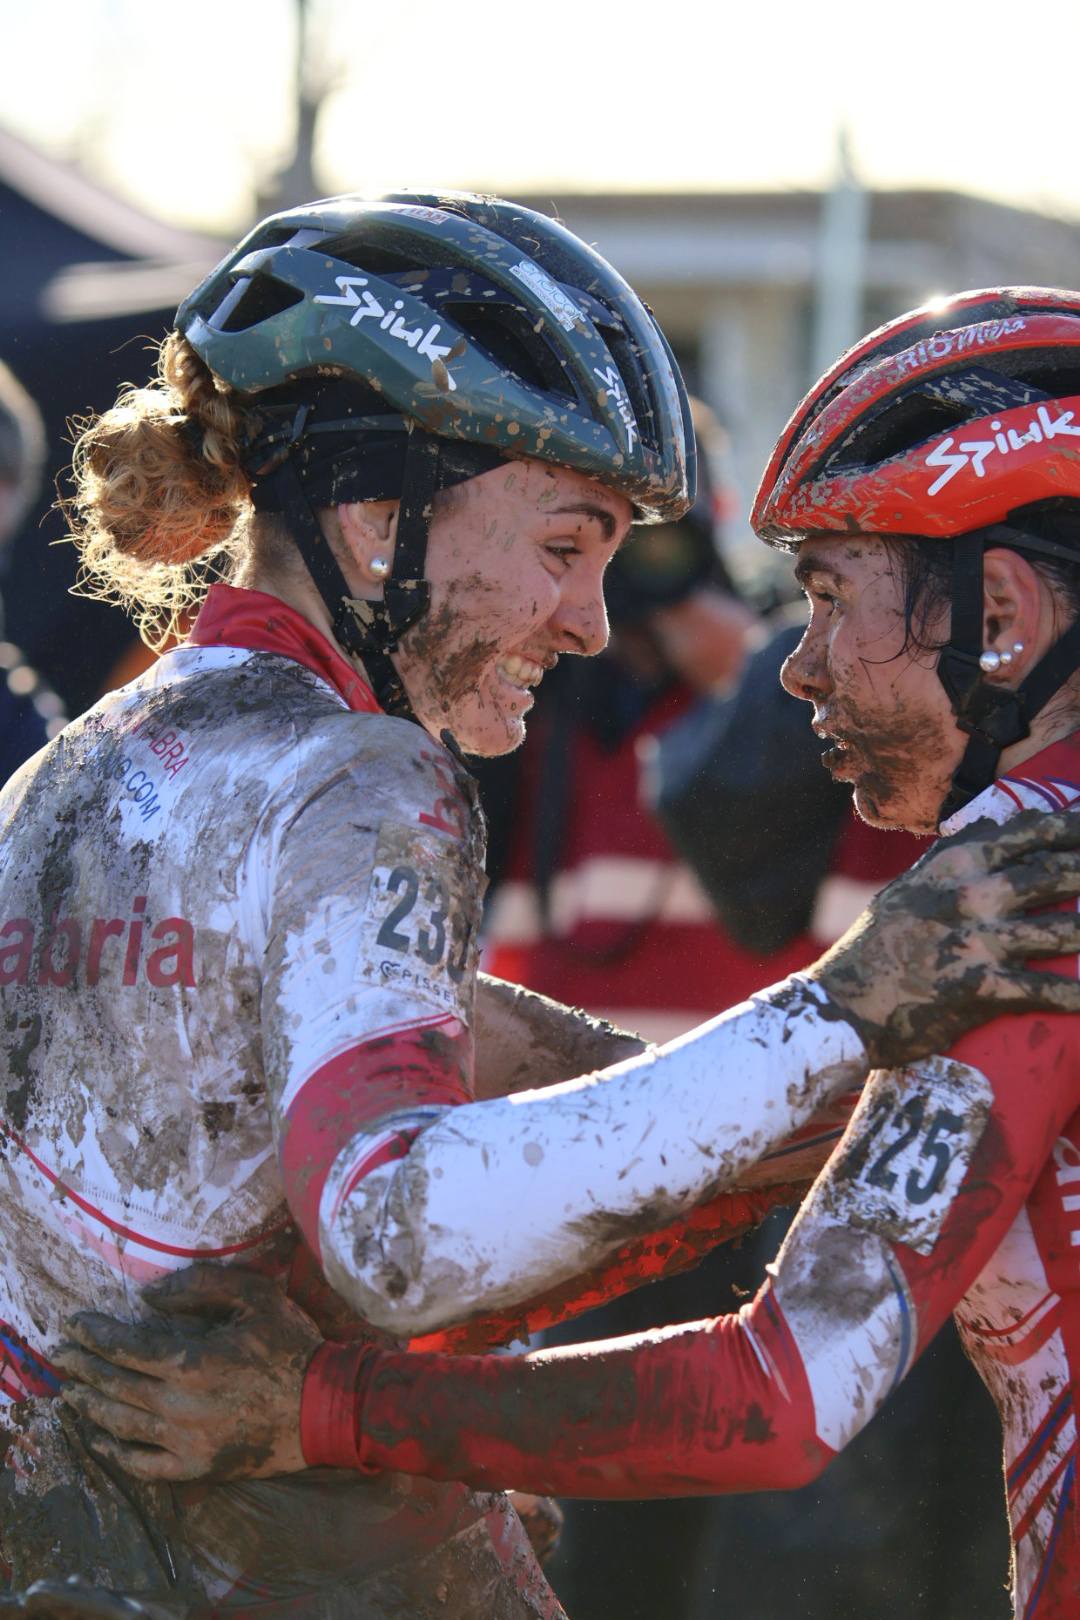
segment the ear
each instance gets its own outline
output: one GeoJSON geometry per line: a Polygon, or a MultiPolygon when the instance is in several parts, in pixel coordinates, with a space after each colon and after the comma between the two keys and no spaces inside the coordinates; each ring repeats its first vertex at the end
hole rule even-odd
{"type": "Polygon", "coordinates": [[[990,676],[1004,685],[1016,685],[1043,655],[1048,608],[1053,611],[1046,584],[1027,559],[1015,551],[1003,548],[991,548],[984,555],[984,607],[983,650],[997,652],[1003,659],[1001,668],[990,676]]]}
{"type": "Polygon", "coordinates": [[[364,577],[366,591],[373,597],[381,596],[383,584],[392,567],[398,517],[399,503],[394,501],[343,503],[335,509],[339,530],[347,556],[364,577]]]}

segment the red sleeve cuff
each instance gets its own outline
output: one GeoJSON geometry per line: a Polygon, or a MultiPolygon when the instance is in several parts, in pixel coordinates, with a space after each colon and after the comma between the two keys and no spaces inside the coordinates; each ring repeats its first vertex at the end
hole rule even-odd
{"type": "Polygon", "coordinates": [[[369,1363],[378,1352],[373,1345],[326,1341],[315,1353],[308,1367],[302,1392],[300,1422],[302,1452],[309,1467],[322,1466],[372,1472],[380,1471],[362,1461],[359,1416],[369,1363]]]}

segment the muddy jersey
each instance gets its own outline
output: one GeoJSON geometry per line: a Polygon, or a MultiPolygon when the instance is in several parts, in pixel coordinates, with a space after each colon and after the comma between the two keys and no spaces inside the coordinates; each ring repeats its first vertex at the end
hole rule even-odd
{"type": "Polygon", "coordinates": [[[142,1584],[176,1580],[226,1606],[317,1617],[383,1614],[381,1587],[418,1597],[428,1576],[455,1599],[439,1613],[520,1617],[559,1612],[503,1502],[397,1476],[374,1483],[327,1473],[232,1486],[133,1491],[94,1464],[72,1419],[57,1407],[48,1356],[70,1311],[88,1304],[124,1317],[140,1313],[139,1285],[198,1256],[291,1270],[312,1255],[357,1319],[340,1334],[406,1338],[560,1289],[656,1226],[689,1213],[865,1071],[860,1040],[814,985],[796,979],[677,1042],[594,1076],[488,1103],[471,1101],[476,938],[483,884],[483,834],[471,780],[452,753],[415,726],[383,715],[353,669],[309,624],[274,597],[215,586],[187,644],[81,718],[19,772],[0,797],[0,984],[4,1061],[0,1114],[2,1389],[11,1403],[8,1465],[1,1481],[3,1550],[20,1585],[63,1566],[115,1587],[138,1551],[142,1584]],[[499,1601],[475,1596],[485,1567],[499,1601]]]}
{"type": "MultiPolygon", "coordinates": [[[[370,1470],[391,1466],[489,1484],[511,1477],[526,1490],[615,1498],[796,1487],[814,1478],[872,1417],[950,1312],[1001,1413],[1013,1549],[1013,1594],[1017,1616],[1066,1620],[1080,1613],[1080,1509],[1076,1489],[1076,1398],[1080,1371],[1080,1028],[1074,1018],[1038,1013],[997,1020],[963,1038],[948,1055],[872,1077],[834,1154],[804,1204],[758,1297],[736,1314],[607,1343],[538,1353],[517,1364],[487,1358],[321,1350],[304,1390],[304,1453],[370,1470]],[[328,1421],[351,1387],[350,1424],[328,1421]]],[[[947,825],[950,832],[982,815],[1003,822],[1022,807],[1058,808],[1080,802],[1079,734],[1050,747],[989,789],[947,825]]],[[[1075,958],[1057,965],[1075,974],[1075,958]]]]}
{"type": "Polygon", "coordinates": [[[371,1489],[338,1473],[175,1490],[141,1487],[114,1477],[87,1451],[80,1425],[49,1395],[58,1387],[47,1360],[69,1312],[89,1305],[132,1318],[143,1282],[201,1256],[297,1274],[298,1230],[283,1194],[280,1130],[295,1088],[366,1030],[447,1042],[453,1062],[428,1066],[428,1093],[467,1094],[469,1005],[482,857],[462,771],[415,727],[382,716],[363,683],[301,619],[267,599],[228,591],[200,620],[203,643],[171,652],[140,680],[108,697],[19,772],[0,798],[0,1009],[4,1057],[0,1097],[0,1385],[10,1442],[0,1490],[0,1549],[18,1587],[47,1574],[77,1573],[132,1592],[171,1593],[261,1616],[345,1617],[422,1612],[442,1590],[441,1614],[493,1613],[510,1620],[561,1614],[504,1499],[396,1478],[371,1489]],[[407,870],[430,929],[417,950],[402,936],[401,873],[407,870]],[[383,919],[365,922],[364,901],[382,883],[390,887],[383,919]],[[347,907],[361,920],[353,939],[342,920],[347,907]]]}

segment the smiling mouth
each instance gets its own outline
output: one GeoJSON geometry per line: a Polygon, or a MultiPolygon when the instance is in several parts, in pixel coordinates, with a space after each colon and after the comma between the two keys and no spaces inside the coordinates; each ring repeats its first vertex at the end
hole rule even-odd
{"type": "Polygon", "coordinates": [[[527,692],[539,684],[545,673],[545,666],[520,655],[511,655],[499,661],[496,667],[498,672],[507,683],[523,691],[527,692]]]}

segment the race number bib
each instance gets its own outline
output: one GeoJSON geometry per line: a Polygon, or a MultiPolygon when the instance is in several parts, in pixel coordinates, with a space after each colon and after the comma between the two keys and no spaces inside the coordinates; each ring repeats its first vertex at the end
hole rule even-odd
{"type": "Polygon", "coordinates": [[[889,1241],[904,1243],[924,1256],[931,1253],[989,1118],[993,1095],[989,1080],[978,1070],[944,1058],[933,1057],[894,1078],[883,1073],[872,1079],[852,1120],[847,1140],[819,1191],[826,1208],[840,1221],[873,1231],[889,1241]]]}
{"type": "Polygon", "coordinates": [[[437,1006],[468,1021],[465,1000],[475,972],[482,886],[461,844],[403,825],[385,822],[380,826],[356,973],[362,981],[407,993],[418,992],[437,1006]]]}

